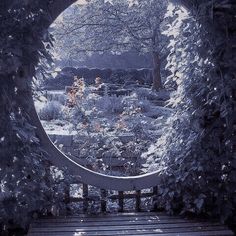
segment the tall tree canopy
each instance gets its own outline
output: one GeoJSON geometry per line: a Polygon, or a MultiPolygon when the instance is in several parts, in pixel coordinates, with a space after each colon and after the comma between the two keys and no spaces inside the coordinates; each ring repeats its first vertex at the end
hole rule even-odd
{"type": "Polygon", "coordinates": [[[110,1],[100,0],[92,0],[83,5],[75,5],[73,9],[68,13],[63,15],[63,18],[57,21],[55,25],[55,33],[59,48],[64,50],[60,53],[66,53],[71,57],[80,55],[89,54],[96,52],[102,53],[109,51],[115,54],[130,51],[137,51],[140,53],[151,53],[153,60],[153,88],[157,90],[162,88],[161,74],[160,71],[162,50],[163,50],[165,43],[164,37],[161,33],[164,26],[166,9],[167,9],[167,2],[159,0],[145,0],[132,2],[128,0],[114,0],[110,1]]]}

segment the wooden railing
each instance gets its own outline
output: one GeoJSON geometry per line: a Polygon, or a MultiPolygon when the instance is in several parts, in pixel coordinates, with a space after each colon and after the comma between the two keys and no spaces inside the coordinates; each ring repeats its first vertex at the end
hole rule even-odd
{"type": "Polygon", "coordinates": [[[107,211],[107,202],[110,201],[116,201],[118,204],[118,212],[122,212],[126,211],[125,202],[126,199],[133,199],[135,206],[133,210],[137,212],[144,211],[148,209],[142,209],[142,200],[146,198],[151,198],[152,204],[152,209],[150,210],[155,210],[156,206],[156,201],[158,193],[158,187],[156,186],[152,188],[143,190],[129,191],[112,191],[112,193],[111,194],[109,190],[103,189],[98,189],[97,193],[99,194],[95,195],[90,195],[90,190],[89,185],[80,183],[77,183],[79,182],[73,184],[78,185],[78,189],[82,187],[82,194],[79,196],[71,196],[71,191],[69,185],[65,190],[65,198],[64,200],[66,204],[75,203],[82,203],[83,205],[82,207],[85,214],[88,210],[89,202],[96,202],[100,204],[100,209],[103,214],[107,211]]]}

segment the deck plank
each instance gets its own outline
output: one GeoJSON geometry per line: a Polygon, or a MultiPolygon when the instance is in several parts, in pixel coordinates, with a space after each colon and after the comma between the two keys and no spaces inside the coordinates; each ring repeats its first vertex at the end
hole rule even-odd
{"type": "Polygon", "coordinates": [[[28,236],[92,236],[96,235],[101,236],[131,235],[148,236],[156,235],[163,236],[210,236],[217,235],[226,236],[235,235],[226,227],[217,222],[209,222],[198,220],[194,220],[178,217],[173,217],[166,215],[163,213],[120,213],[118,214],[110,214],[95,216],[97,215],[86,215],[67,217],[43,218],[33,222],[29,231],[28,236]]]}
{"type": "MultiPolygon", "coordinates": [[[[66,222],[67,221],[61,222],[42,222],[34,223],[33,222],[32,227],[36,228],[41,227],[61,227],[61,224],[62,226],[64,222],[66,225],[66,227],[77,227],[96,226],[116,226],[123,225],[121,226],[130,225],[143,225],[141,224],[149,225],[153,225],[157,224],[161,222],[163,224],[171,224],[170,219],[162,220],[155,219],[153,220],[148,220],[144,221],[140,220],[136,220],[118,221],[107,221],[101,222],[103,221],[95,222],[86,222],[82,221],[66,222]]],[[[193,223],[197,223],[197,221],[190,220],[184,219],[176,219],[172,222],[177,223],[187,223],[191,222],[193,223]]]]}

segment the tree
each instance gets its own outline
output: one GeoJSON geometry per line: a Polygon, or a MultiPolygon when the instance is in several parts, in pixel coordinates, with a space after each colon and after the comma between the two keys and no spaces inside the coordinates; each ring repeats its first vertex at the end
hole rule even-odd
{"type": "Polygon", "coordinates": [[[89,54],[90,55],[95,52],[103,53],[109,51],[115,54],[130,51],[137,51],[140,53],[149,53],[152,55],[153,63],[153,88],[157,90],[162,88],[161,71],[161,56],[165,41],[161,33],[163,27],[167,5],[166,1],[156,0],[144,0],[136,1],[132,3],[128,0],[114,0],[110,1],[100,0],[92,0],[81,6],[76,6],[69,12],[64,15],[62,21],[57,21],[54,28],[56,37],[59,43],[57,48],[63,49],[63,53],[67,52],[67,56],[71,57],[79,55],[89,54]]]}

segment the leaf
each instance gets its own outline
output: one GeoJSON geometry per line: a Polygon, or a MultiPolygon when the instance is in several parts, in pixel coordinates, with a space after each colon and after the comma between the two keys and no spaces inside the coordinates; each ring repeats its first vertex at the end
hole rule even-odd
{"type": "Polygon", "coordinates": [[[201,210],[204,204],[204,199],[202,198],[199,199],[199,198],[194,201],[194,202],[196,206],[199,211],[201,210]]]}

